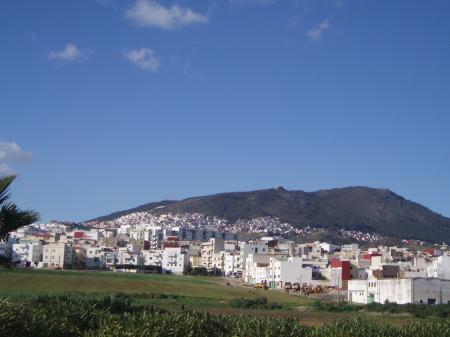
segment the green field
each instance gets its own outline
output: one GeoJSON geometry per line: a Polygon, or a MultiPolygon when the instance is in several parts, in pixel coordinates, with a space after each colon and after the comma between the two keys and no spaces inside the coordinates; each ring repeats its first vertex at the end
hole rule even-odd
{"type": "Polygon", "coordinates": [[[303,323],[309,325],[318,325],[338,319],[354,317],[365,317],[377,322],[390,322],[398,326],[413,321],[413,316],[406,314],[389,314],[346,312],[317,312],[312,307],[312,299],[304,296],[289,295],[278,291],[263,290],[235,285],[226,285],[227,281],[222,278],[195,276],[184,276],[149,274],[137,274],[102,272],[57,271],[35,270],[13,270],[11,271],[0,271],[0,297],[26,301],[34,297],[49,295],[55,296],[67,295],[74,298],[82,298],[91,299],[109,296],[127,298],[138,304],[148,304],[171,310],[178,310],[182,308],[188,310],[203,311],[215,314],[246,314],[254,316],[263,316],[290,317],[298,319],[303,323]],[[248,309],[231,307],[229,303],[232,299],[240,298],[255,299],[262,297],[266,297],[269,303],[279,303],[283,308],[274,310],[262,309],[248,309]]]}
{"type": "Polygon", "coordinates": [[[177,337],[328,337],[409,337],[450,336],[450,320],[442,318],[429,318],[398,326],[361,318],[346,319],[317,326],[308,326],[300,319],[281,317],[256,317],[249,315],[219,315],[191,310],[169,310],[146,304],[137,304],[126,298],[113,298],[109,296],[95,299],[75,298],[54,295],[30,298],[26,301],[18,299],[0,299],[0,336],[21,337],[177,337]]]}
{"type": "MultiPolygon", "coordinates": [[[[80,296],[97,296],[121,293],[155,302],[165,298],[148,299],[144,294],[159,294],[176,295],[176,303],[193,305],[191,306],[201,308],[206,306],[212,308],[220,308],[227,305],[230,300],[236,298],[256,298],[264,296],[271,302],[281,303],[287,310],[293,308],[310,304],[311,302],[308,298],[288,295],[280,292],[266,291],[249,287],[231,286],[226,285],[226,279],[197,276],[183,276],[152,274],[139,274],[100,272],[58,271],[36,270],[31,271],[19,270],[0,272],[0,297],[26,297],[32,295],[50,294],[55,295],[70,294],[80,296]]],[[[173,299],[168,298],[166,302],[174,302],[173,299]]]]}

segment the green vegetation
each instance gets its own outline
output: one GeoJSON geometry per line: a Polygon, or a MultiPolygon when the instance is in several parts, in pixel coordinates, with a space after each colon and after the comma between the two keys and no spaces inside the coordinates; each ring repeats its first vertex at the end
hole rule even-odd
{"type": "Polygon", "coordinates": [[[432,316],[441,317],[450,317],[450,304],[443,304],[430,306],[428,305],[408,304],[384,303],[386,304],[373,303],[366,305],[358,305],[346,303],[326,303],[322,301],[315,301],[313,304],[313,308],[319,311],[338,312],[361,312],[365,311],[369,312],[388,313],[393,314],[408,313],[412,314],[416,317],[428,317],[432,316]]]}
{"type": "Polygon", "coordinates": [[[0,336],[38,337],[43,336],[66,336],[70,337],[87,336],[172,336],[176,337],[193,336],[199,337],[204,336],[251,336],[282,337],[286,336],[311,337],[367,337],[384,336],[407,337],[450,336],[450,320],[440,319],[417,321],[400,327],[384,324],[378,324],[368,320],[356,319],[339,321],[319,327],[305,327],[297,320],[290,318],[259,318],[248,316],[226,315],[214,315],[206,313],[190,311],[170,311],[149,305],[137,305],[128,300],[108,297],[81,300],[63,296],[57,297],[45,296],[25,301],[6,299],[0,299],[0,336]]]}
{"type": "MultiPolygon", "coordinates": [[[[422,320],[407,312],[391,313],[387,311],[379,312],[360,310],[358,306],[351,306],[352,310],[339,310],[318,309],[311,298],[249,287],[227,285],[227,280],[218,277],[184,276],[153,274],[32,270],[6,270],[0,272],[0,298],[7,298],[8,305],[24,311],[22,317],[29,317],[29,310],[37,310],[46,303],[74,303],[73,312],[78,307],[94,306],[113,321],[107,325],[128,329],[123,320],[127,321],[131,328],[133,322],[145,326],[153,324],[146,321],[147,317],[142,317],[142,311],[158,312],[158,319],[169,319],[175,322],[187,319],[205,321],[220,316],[220,326],[234,324],[250,328],[252,324],[270,324],[256,319],[260,318],[274,323],[278,320],[292,320],[296,324],[301,323],[303,330],[305,326],[332,326],[335,321],[346,321],[357,318],[364,322],[362,326],[383,324],[388,323],[395,327],[402,327],[422,320]],[[100,309],[106,307],[120,308],[125,305],[135,309],[129,309],[125,312],[114,313],[114,309],[100,309]],[[234,323],[221,316],[243,316],[234,323]],[[179,311],[184,311],[188,316],[179,311]]],[[[34,320],[39,320],[41,316],[52,317],[50,312],[41,312],[34,320]]],[[[90,327],[93,332],[89,336],[105,333],[90,327]]],[[[54,319],[71,325],[67,318],[60,320],[54,319]]],[[[6,316],[0,316],[0,327],[6,316]]],[[[65,314],[63,310],[57,317],[61,318],[65,314]]],[[[437,322],[443,318],[433,317],[437,322]]],[[[6,335],[0,329],[0,336],[6,335]]],[[[40,326],[34,326],[38,331],[40,326]]]]}
{"type": "Polygon", "coordinates": [[[229,303],[231,307],[240,308],[247,308],[268,309],[272,310],[277,309],[281,309],[283,305],[277,304],[279,303],[273,302],[269,303],[267,299],[268,298],[262,297],[254,299],[248,299],[242,298],[232,299],[229,303]]]}
{"type": "Polygon", "coordinates": [[[64,295],[71,294],[81,298],[98,297],[118,294],[122,297],[136,298],[142,303],[157,305],[172,309],[179,309],[181,304],[193,309],[198,308],[204,309],[229,307],[228,304],[232,299],[239,298],[255,299],[264,296],[271,302],[281,303],[284,310],[290,310],[299,306],[311,304],[311,299],[291,296],[283,293],[260,290],[247,287],[227,286],[225,281],[221,278],[217,278],[198,276],[181,276],[158,274],[146,274],[101,272],[58,271],[36,270],[31,271],[23,270],[10,271],[0,272],[0,297],[25,298],[36,295],[64,295]]]}
{"type": "Polygon", "coordinates": [[[212,270],[208,270],[207,268],[203,267],[197,267],[193,268],[190,263],[189,265],[185,273],[184,272],[185,275],[200,276],[222,276],[223,272],[219,269],[214,267],[212,270]]]}
{"type": "MultiPolygon", "coordinates": [[[[38,213],[28,210],[22,210],[17,207],[15,203],[9,202],[10,195],[9,194],[9,187],[15,179],[17,177],[13,175],[4,177],[0,176],[0,242],[8,238],[10,232],[15,230],[20,227],[31,224],[39,219],[38,213]]],[[[10,266],[10,261],[2,256],[0,256],[0,266],[10,266]]]]}

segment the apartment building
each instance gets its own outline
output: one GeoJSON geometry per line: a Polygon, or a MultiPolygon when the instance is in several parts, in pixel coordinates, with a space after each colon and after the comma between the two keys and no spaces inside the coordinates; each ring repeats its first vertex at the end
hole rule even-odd
{"type": "Polygon", "coordinates": [[[164,248],[162,256],[162,273],[182,274],[185,272],[189,264],[189,257],[187,253],[187,250],[183,247],[170,246],[164,248]]]}
{"type": "Polygon", "coordinates": [[[12,249],[11,262],[15,265],[23,267],[37,267],[38,263],[42,261],[43,253],[43,246],[41,241],[25,240],[21,240],[21,242],[16,244],[12,244],[12,249]]]}
{"type": "Polygon", "coordinates": [[[305,283],[309,284],[312,283],[312,267],[304,267],[302,258],[298,257],[274,257],[270,259],[270,263],[268,267],[268,283],[273,287],[283,288],[283,287],[286,282],[293,283],[297,283],[301,284],[305,283]]]}
{"type": "Polygon", "coordinates": [[[74,256],[74,252],[73,248],[70,244],[61,242],[48,244],[43,246],[43,252],[42,267],[47,268],[54,269],[58,268],[65,269],[69,269],[73,268],[74,256]]]}
{"type": "Polygon", "coordinates": [[[242,265],[241,256],[240,252],[236,251],[227,251],[226,253],[225,251],[224,262],[224,269],[223,269],[226,276],[238,276],[242,275],[243,266],[242,265]]]}
{"type": "Polygon", "coordinates": [[[212,238],[207,242],[202,243],[201,248],[202,266],[209,270],[215,267],[223,270],[223,262],[224,258],[222,253],[221,255],[221,251],[224,251],[225,240],[217,238],[212,238]],[[221,268],[217,267],[221,265],[221,268]]]}

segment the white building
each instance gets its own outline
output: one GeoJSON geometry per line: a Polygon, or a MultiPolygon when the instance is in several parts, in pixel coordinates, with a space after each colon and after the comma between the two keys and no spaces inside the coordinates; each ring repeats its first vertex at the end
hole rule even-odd
{"type": "Polygon", "coordinates": [[[71,245],[66,243],[52,243],[50,244],[44,245],[43,250],[43,257],[41,266],[44,268],[61,268],[68,269],[72,268],[74,260],[74,251],[71,245]]]}
{"type": "Polygon", "coordinates": [[[287,258],[270,258],[269,275],[269,283],[277,287],[282,288],[286,282],[294,283],[298,283],[300,284],[305,283],[309,284],[312,283],[312,268],[308,267],[303,267],[303,260],[299,257],[291,257],[287,258]]]}
{"type": "Polygon", "coordinates": [[[106,255],[103,251],[103,249],[97,246],[90,245],[86,245],[85,248],[86,251],[85,262],[86,269],[93,270],[104,269],[106,266],[106,255]]]}
{"type": "Polygon", "coordinates": [[[427,276],[441,279],[450,280],[450,256],[448,255],[442,255],[433,260],[433,261],[429,267],[428,265],[427,272],[427,276]]]}
{"type": "Polygon", "coordinates": [[[271,256],[266,254],[248,254],[245,264],[245,268],[243,278],[244,276],[244,282],[252,284],[263,283],[269,283],[269,275],[268,268],[270,264],[270,260],[271,256]]]}
{"type": "Polygon", "coordinates": [[[141,253],[143,260],[143,264],[146,266],[162,266],[162,262],[163,250],[142,250],[141,253]]]}
{"type": "Polygon", "coordinates": [[[344,252],[355,252],[359,251],[359,244],[355,243],[350,243],[352,244],[345,244],[341,246],[341,251],[344,252]]]}
{"type": "Polygon", "coordinates": [[[212,264],[212,268],[219,269],[223,272],[224,271],[225,259],[225,251],[220,251],[220,252],[213,254],[212,264]]]}
{"type": "Polygon", "coordinates": [[[233,233],[203,229],[192,229],[181,227],[175,227],[171,230],[177,231],[176,235],[180,240],[193,241],[200,241],[204,242],[208,241],[213,238],[224,240],[237,240],[237,234],[233,233]]]}
{"type": "Polygon", "coordinates": [[[122,247],[118,249],[117,254],[117,265],[125,265],[141,266],[142,264],[142,258],[140,252],[140,247],[136,245],[132,245],[130,244],[126,246],[128,247],[122,247]]]}
{"type": "Polygon", "coordinates": [[[380,279],[370,278],[367,280],[350,280],[348,283],[348,298],[349,302],[365,304],[375,302],[379,303],[392,302],[399,304],[413,303],[422,304],[445,304],[450,303],[450,280],[442,280],[434,278],[402,278],[380,279]]]}
{"type": "Polygon", "coordinates": [[[239,252],[229,251],[225,253],[224,272],[226,276],[241,275],[242,275],[242,271],[241,256],[239,252]]]}
{"type": "Polygon", "coordinates": [[[330,253],[332,253],[334,252],[340,248],[338,245],[334,245],[330,243],[324,242],[323,242],[318,245],[323,249],[323,251],[330,253]]]}
{"type": "Polygon", "coordinates": [[[23,267],[37,267],[38,263],[42,261],[43,255],[43,246],[41,242],[37,241],[30,241],[20,240],[23,242],[12,245],[12,251],[11,262],[16,265],[19,265],[23,267]]]}
{"type": "Polygon", "coordinates": [[[189,257],[185,248],[181,247],[165,247],[163,251],[162,258],[162,272],[165,273],[181,274],[187,269],[189,262],[189,257]]]}
{"type": "Polygon", "coordinates": [[[149,242],[150,248],[152,250],[156,250],[160,248],[160,244],[164,239],[165,235],[164,231],[161,226],[150,226],[150,227],[146,229],[143,233],[143,237],[139,237],[149,242]]]}
{"type": "Polygon", "coordinates": [[[243,268],[247,267],[246,266],[246,260],[249,254],[268,254],[268,246],[267,242],[257,241],[251,241],[247,242],[240,242],[239,246],[240,252],[240,257],[243,268]]]}
{"type": "Polygon", "coordinates": [[[224,246],[225,240],[216,238],[211,238],[208,242],[204,242],[201,246],[201,250],[202,266],[209,270],[215,267],[222,269],[223,267],[223,258],[221,262],[222,256],[217,256],[220,252],[224,250],[224,246]],[[216,266],[220,264],[222,268],[220,266],[216,266]]]}

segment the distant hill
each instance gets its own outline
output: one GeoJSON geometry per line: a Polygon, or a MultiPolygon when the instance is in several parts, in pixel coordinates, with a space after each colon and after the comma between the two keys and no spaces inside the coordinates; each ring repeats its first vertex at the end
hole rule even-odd
{"type": "Polygon", "coordinates": [[[232,221],[257,217],[268,216],[277,217],[298,227],[313,226],[319,226],[332,229],[343,228],[349,230],[360,230],[366,232],[374,232],[384,235],[400,238],[416,239],[439,243],[443,241],[450,242],[450,219],[438,214],[419,204],[408,200],[387,189],[378,189],[359,186],[316,191],[317,192],[291,191],[280,188],[270,189],[246,192],[235,192],[190,198],[179,201],[165,201],[150,203],[131,209],[115,213],[92,220],[111,220],[128,213],[143,211],[149,211],[155,214],[170,213],[200,213],[211,216],[216,216],[232,221]]]}
{"type": "Polygon", "coordinates": [[[113,213],[90,220],[88,220],[88,222],[99,221],[110,221],[125,215],[136,212],[145,212],[154,211],[160,207],[163,207],[168,205],[172,203],[176,203],[179,201],[165,200],[164,201],[147,203],[133,208],[121,211],[113,212],[113,213]]]}

